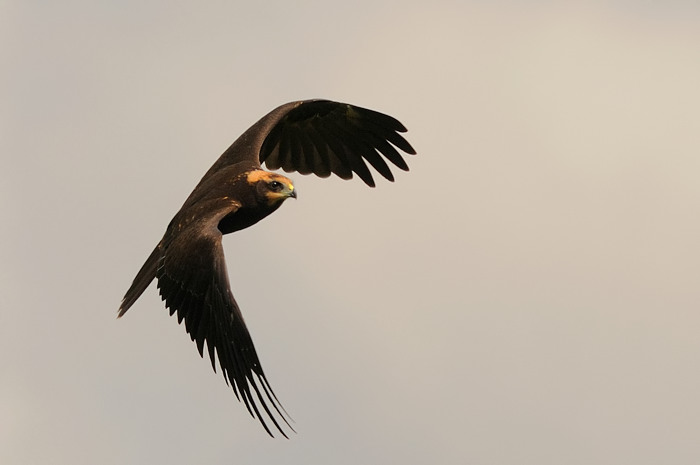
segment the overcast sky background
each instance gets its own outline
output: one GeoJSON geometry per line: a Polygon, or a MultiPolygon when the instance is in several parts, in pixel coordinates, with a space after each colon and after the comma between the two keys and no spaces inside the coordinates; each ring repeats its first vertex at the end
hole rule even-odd
{"type": "Polygon", "coordinates": [[[388,1],[326,2],[41,2],[0,0],[0,426],[1,464],[494,464],[697,464],[700,460],[700,181],[700,8],[696,2],[392,2],[388,1]],[[123,293],[192,188],[224,149],[257,119],[282,102],[315,97],[349,102],[391,114],[404,123],[418,155],[409,160],[411,171],[369,190],[362,182],[293,175],[300,195],[258,226],[224,239],[231,281],[271,384],[297,424],[292,439],[269,439],[164,308],[153,285],[121,321],[114,318],[123,293]]]}

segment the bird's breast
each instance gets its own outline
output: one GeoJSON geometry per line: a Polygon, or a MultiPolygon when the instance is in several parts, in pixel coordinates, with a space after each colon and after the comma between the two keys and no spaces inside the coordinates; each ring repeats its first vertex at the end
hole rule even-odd
{"type": "Polygon", "coordinates": [[[276,210],[278,206],[274,208],[264,208],[260,207],[254,208],[249,208],[243,207],[225,216],[219,223],[218,227],[222,234],[229,234],[249,227],[255,224],[276,210]]]}

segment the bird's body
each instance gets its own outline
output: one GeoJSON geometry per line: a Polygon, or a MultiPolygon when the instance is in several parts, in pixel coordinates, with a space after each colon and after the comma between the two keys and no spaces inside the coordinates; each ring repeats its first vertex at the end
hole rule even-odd
{"type": "Polygon", "coordinates": [[[283,410],[267,381],[244,321],[230,289],[221,240],[222,236],[251,226],[275,211],[288,197],[296,197],[296,188],[286,176],[261,170],[262,161],[271,169],[282,168],[288,172],[294,171],[326,177],[333,173],[348,180],[355,172],[371,187],[375,184],[363,158],[386,178],[393,181],[393,176],[380,154],[402,169],[409,169],[392,144],[408,153],[416,153],[399,133],[406,129],[396,120],[386,115],[350,105],[322,100],[293,102],[280,106],[261,119],[234,142],[205,174],[168,226],[163,237],[144,264],[126,293],[119,310],[119,318],[130,308],[153,280],[157,279],[160,294],[172,314],[176,313],[203,357],[205,342],[214,371],[217,357],[225,379],[253,416],[258,418],[267,432],[272,435],[259,409],[261,407],[280,433],[286,436],[278,417],[289,426],[283,410]]]}

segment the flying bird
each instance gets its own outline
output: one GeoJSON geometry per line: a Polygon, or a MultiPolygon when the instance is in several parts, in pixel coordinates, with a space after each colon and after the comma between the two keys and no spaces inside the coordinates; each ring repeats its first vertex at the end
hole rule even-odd
{"type": "Polygon", "coordinates": [[[205,346],[214,371],[217,359],[224,378],[252,416],[258,420],[269,435],[274,436],[266,417],[283,436],[287,437],[283,424],[293,431],[287,415],[267,380],[240,310],[231,292],[222,245],[222,236],[252,226],[279,208],[286,199],[298,197],[293,181],[283,175],[263,170],[261,163],[268,169],[327,177],[332,173],[343,179],[351,179],[354,173],[372,188],[376,185],[366,162],[387,180],[393,181],[394,177],[385,159],[403,171],[409,170],[400,150],[408,154],[417,153],[401,134],[407,129],[391,116],[352,105],[325,100],[305,100],[284,104],[270,112],[241,135],[220,157],[206,173],[171,221],[162,238],[137,274],[121,303],[117,317],[122,317],[155,278],[161,296],[171,315],[177,313],[178,323],[185,322],[185,329],[197,346],[200,356],[204,357],[205,346]]]}

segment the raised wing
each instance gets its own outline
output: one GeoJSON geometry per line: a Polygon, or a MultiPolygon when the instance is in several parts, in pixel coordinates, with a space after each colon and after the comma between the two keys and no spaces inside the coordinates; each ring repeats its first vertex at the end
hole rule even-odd
{"type": "Polygon", "coordinates": [[[268,433],[273,435],[264,417],[269,418],[277,430],[286,437],[279,418],[292,430],[285,412],[272,390],[263,371],[251,338],[230,288],[221,239],[222,235],[217,226],[221,219],[238,208],[238,204],[228,201],[218,201],[221,205],[212,206],[211,202],[205,202],[200,211],[205,215],[181,227],[175,221],[161,243],[162,250],[156,273],[159,291],[172,315],[177,313],[178,323],[184,322],[187,331],[203,358],[205,341],[214,372],[217,357],[225,379],[231,386],[239,400],[243,401],[251,415],[258,419],[268,433]]]}
{"type": "Polygon", "coordinates": [[[375,111],[347,104],[324,100],[306,100],[287,103],[278,107],[263,117],[244,133],[228,148],[203,177],[201,183],[222,169],[234,165],[239,172],[258,167],[264,162],[268,169],[282,169],[288,172],[296,171],[305,174],[313,173],[321,177],[328,177],[332,172],[344,179],[351,179],[354,172],[371,187],[375,184],[367,162],[386,179],[393,181],[393,175],[385,159],[404,171],[409,169],[398,149],[409,154],[415,154],[415,149],[400,135],[407,130],[401,123],[392,117],[375,111]]]}

